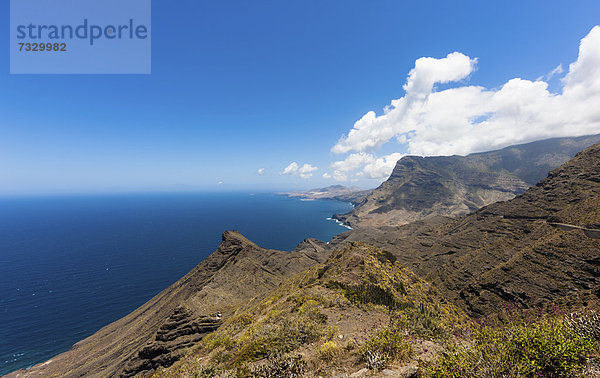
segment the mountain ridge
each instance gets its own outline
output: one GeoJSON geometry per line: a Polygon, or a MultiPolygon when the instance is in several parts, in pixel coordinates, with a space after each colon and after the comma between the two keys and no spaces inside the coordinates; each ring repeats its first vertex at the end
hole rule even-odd
{"type": "Polygon", "coordinates": [[[434,218],[402,226],[373,229],[358,229],[341,234],[330,243],[336,245],[359,240],[390,251],[402,262],[433,283],[448,297],[476,316],[488,314],[508,300],[525,307],[531,307],[551,300],[587,290],[600,290],[600,241],[586,236],[584,230],[562,231],[549,223],[566,223],[578,226],[596,228],[600,218],[600,143],[577,154],[567,163],[549,173],[548,177],[512,200],[494,203],[458,219],[434,218]],[[561,271],[556,271],[556,266],[565,266],[561,271]]]}
{"type": "Polygon", "coordinates": [[[578,152],[591,145],[600,141],[600,135],[570,138],[556,138],[507,147],[499,150],[472,154],[465,156],[450,156],[428,157],[406,156],[399,160],[389,178],[371,193],[350,212],[346,214],[337,214],[333,217],[353,227],[395,226],[436,216],[454,217],[467,214],[492,203],[511,199],[544,178],[549,171],[559,166],[571,158],[578,152]]]}

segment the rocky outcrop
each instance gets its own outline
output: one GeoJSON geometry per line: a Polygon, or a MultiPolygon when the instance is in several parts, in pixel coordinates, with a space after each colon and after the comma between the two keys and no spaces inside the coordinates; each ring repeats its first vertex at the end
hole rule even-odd
{"type": "Polygon", "coordinates": [[[168,367],[178,360],[185,354],[185,350],[198,342],[207,334],[217,329],[222,323],[222,315],[218,313],[207,316],[196,317],[193,312],[183,306],[178,306],[161,326],[156,333],[155,338],[140,350],[134,358],[127,363],[120,375],[128,377],[143,373],[152,371],[160,367],[168,367]]]}
{"type": "Polygon", "coordinates": [[[390,177],[347,214],[334,216],[339,220],[354,227],[368,227],[395,226],[436,216],[455,217],[470,213],[482,207],[498,201],[505,201],[513,198],[545,177],[549,171],[561,165],[581,150],[600,141],[600,135],[575,138],[559,138],[508,147],[501,150],[461,156],[424,157],[408,156],[398,161],[390,177]]]}

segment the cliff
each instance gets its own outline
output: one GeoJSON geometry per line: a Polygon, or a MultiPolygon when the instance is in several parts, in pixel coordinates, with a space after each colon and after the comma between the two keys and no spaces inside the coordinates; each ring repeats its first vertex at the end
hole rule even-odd
{"type": "Polygon", "coordinates": [[[354,227],[396,226],[423,219],[439,216],[455,217],[469,213],[489,204],[513,198],[545,177],[549,171],[559,166],[571,158],[579,151],[600,141],[600,135],[573,138],[557,138],[508,147],[500,150],[461,156],[450,156],[428,157],[407,156],[398,161],[390,177],[370,194],[349,213],[334,217],[354,227]]]}

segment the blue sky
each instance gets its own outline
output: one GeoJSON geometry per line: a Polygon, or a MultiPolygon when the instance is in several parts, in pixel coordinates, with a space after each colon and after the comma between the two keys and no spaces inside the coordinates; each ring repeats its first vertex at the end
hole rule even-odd
{"type": "MultiPolygon", "coordinates": [[[[497,90],[514,77],[534,81],[562,65],[566,76],[569,64],[577,60],[580,42],[599,22],[600,2],[596,1],[530,1],[483,2],[479,1],[197,1],[152,1],[152,75],[10,75],[8,48],[0,49],[0,194],[54,193],[165,190],[222,190],[229,189],[274,190],[315,187],[339,182],[373,188],[383,180],[359,174],[340,182],[334,179],[331,164],[355,152],[382,155],[411,153],[436,154],[446,151],[412,147],[392,139],[368,151],[348,145],[343,154],[330,151],[351,129],[371,109],[380,115],[391,100],[403,97],[407,76],[420,57],[443,58],[456,51],[478,61],[463,79],[437,84],[438,90],[466,84],[497,90]],[[300,174],[280,175],[291,162],[319,168],[302,178],[300,174]]],[[[560,78],[544,78],[551,92],[561,92],[560,78]]],[[[9,19],[5,15],[0,38],[8,43],[9,19]]],[[[450,151],[467,151],[484,147],[473,146],[450,151]]],[[[8,15],[8,2],[3,2],[4,14],[8,15]]]]}

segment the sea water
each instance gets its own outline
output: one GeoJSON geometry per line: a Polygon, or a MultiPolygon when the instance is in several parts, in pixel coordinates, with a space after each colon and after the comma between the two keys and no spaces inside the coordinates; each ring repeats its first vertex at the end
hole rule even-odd
{"type": "Polygon", "coordinates": [[[272,195],[252,195],[248,193],[218,193],[180,194],[149,194],[0,198],[0,375],[41,362],[69,349],[73,344],[132,311],[180,278],[217,248],[223,231],[236,229],[252,241],[263,247],[289,251],[308,236],[326,241],[347,229],[328,218],[335,213],[344,213],[351,209],[351,204],[327,200],[307,201],[272,195]]]}

